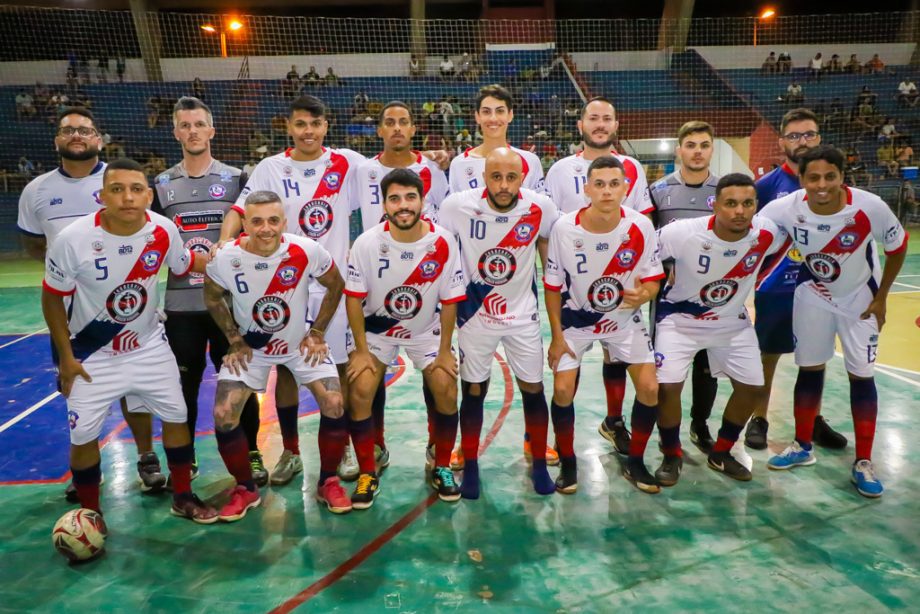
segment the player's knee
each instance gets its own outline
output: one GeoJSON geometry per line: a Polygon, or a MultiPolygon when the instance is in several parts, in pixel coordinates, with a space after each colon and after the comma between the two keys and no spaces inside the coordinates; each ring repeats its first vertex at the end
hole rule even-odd
{"type": "Polygon", "coordinates": [[[525,382],[521,380],[517,381],[519,388],[522,393],[531,394],[538,394],[544,392],[544,387],[542,382],[525,382]]]}
{"type": "Polygon", "coordinates": [[[659,396],[659,386],[657,380],[653,377],[648,377],[642,379],[635,384],[636,396],[637,400],[645,405],[657,405],[659,396]]]}
{"type": "Polygon", "coordinates": [[[486,396],[488,392],[489,382],[487,379],[486,381],[473,383],[465,381],[461,383],[462,391],[464,397],[469,396],[479,397],[482,396],[486,396]]]}
{"type": "Polygon", "coordinates": [[[439,370],[428,373],[427,379],[428,385],[436,399],[441,398],[448,402],[452,398],[455,402],[457,395],[457,386],[455,378],[439,370]]]}
{"type": "Polygon", "coordinates": [[[327,417],[336,419],[341,418],[344,414],[344,400],[342,394],[338,392],[327,392],[319,401],[321,415],[327,417]]]}
{"type": "Polygon", "coordinates": [[[575,394],[575,378],[563,378],[557,377],[554,383],[553,396],[553,402],[560,406],[566,406],[573,403],[575,394]]]}
{"type": "Polygon", "coordinates": [[[215,429],[222,432],[226,432],[232,430],[235,426],[232,409],[229,404],[217,404],[213,409],[215,429]]]}

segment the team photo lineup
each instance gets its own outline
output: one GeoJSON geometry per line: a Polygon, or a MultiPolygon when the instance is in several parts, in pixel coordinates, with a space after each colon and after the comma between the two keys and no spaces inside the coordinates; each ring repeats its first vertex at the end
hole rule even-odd
{"type": "MultiPolygon", "coordinates": [[[[249,174],[212,158],[211,143],[221,122],[199,98],[180,97],[172,112],[173,132],[183,160],[148,183],[144,167],[131,159],[100,161],[100,136],[91,110],[67,107],[58,114],[55,144],[62,166],[33,180],[21,194],[17,224],[30,257],[46,262],[41,298],[70,428],[70,500],[80,507],[57,523],[91,523],[104,538],[100,436],[113,403],[120,406],[137,445],[137,469],[142,491],[171,491],[171,514],[201,524],[239,521],[261,504],[264,489],[284,486],[305,472],[315,477],[315,504],[335,514],[368,509],[382,493],[391,453],[386,440],[387,372],[401,353],[421,375],[427,426],[425,479],[442,501],[478,500],[490,477],[479,465],[485,406],[499,345],[520,394],[525,429],[519,438],[530,486],[538,496],[578,491],[575,426],[578,390],[603,388],[607,414],[596,430],[621,457],[623,485],[653,495],[682,485],[682,391],[689,378],[693,394],[686,437],[705,454],[708,468],[734,480],[751,481],[759,469],[785,471],[818,463],[815,446],[841,450],[851,444],[821,416],[825,369],[839,342],[847,375],[855,440],[849,479],[862,497],[882,497],[884,469],[871,463],[879,398],[873,374],[889,293],[907,255],[908,235],[888,205],[874,193],[844,185],[844,152],[822,142],[817,115],[805,107],[788,110],[778,128],[785,162],[756,181],[744,173],[714,174],[709,169],[717,136],[711,125],[688,116],[676,135],[678,170],[649,185],[640,161],[614,150],[618,126],[615,102],[599,96],[586,101],[575,119],[584,148],[544,169],[538,156],[507,142],[516,102],[502,85],[488,85],[471,101],[482,142],[451,158],[449,152],[414,150],[415,111],[399,99],[385,103],[376,120],[382,151],[372,159],[325,141],[328,109],[322,99],[306,94],[290,102],[286,125],[291,147],[261,160],[249,174]],[[199,411],[213,412],[217,450],[235,486],[214,500],[202,500],[191,487],[198,474],[195,435],[199,411]],[[762,467],[752,467],[736,450],[767,449],[771,395],[775,408],[794,416],[794,438],[762,467]],[[259,396],[271,388],[284,448],[276,465],[267,468],[258,447],[259,396]],[[304,467],[298,424],[300,388],[308,389],[319,407],[318,467],[304,467]],[[791,353],[798,372],[792,392],[772,387],[778,360],[791,353]],[[219,374],[213,404],[199,409],[198,398],[207,360],[219,374]],[[582,360],[597,342],[603,355],[601,382],[581,375],[582,360]],[[153,450],[151,417],[161,421],[166,470],[153,450]],[[724,408],[716,407],[718,379],[729,379],[732,391],[724,408]],[[664,455],[657,468],[644,460],[650,440],[664,455]],[[47,194],[65,195],[52,212],[47,194]],[[627,377],[635,392],[626,412],[627,377]]],[[[69,559],[93,558],[103,551],[102,542],[72,544],[63,538],[54,542],[69,559]]]]}

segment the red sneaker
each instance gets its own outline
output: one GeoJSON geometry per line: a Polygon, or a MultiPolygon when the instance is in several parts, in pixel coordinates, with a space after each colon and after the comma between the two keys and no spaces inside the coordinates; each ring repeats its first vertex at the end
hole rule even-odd
{"type": "Polygon", "coordinates": [[[353,509],[351,501],[341,483],[338,477],[328,477],[318,489],[316,494],[316,498],[319,502],[324,503],[329,511],[336,514],[343,514],[349,512],[353,509]]]}
{"type": "Polygon", "coordinates": [[[221,510],[219,514],[220,520],[224,522],[232,522],[240,520],[245,516],[249,509],[257,506],[261,504],[261,499],[258,490],[250,491],[243,486],[238,485],[232,490],[230,500],[221,510]]]}

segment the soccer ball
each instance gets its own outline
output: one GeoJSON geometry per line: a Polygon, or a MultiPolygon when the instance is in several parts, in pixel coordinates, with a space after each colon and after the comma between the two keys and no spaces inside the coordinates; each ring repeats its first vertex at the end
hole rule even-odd
{"type": "Polygon", "coordinates": [[[82,508],[69,511],[65,514],[55,523],[52,533],[52,539],[54,547],[59,553],[72,562],[88,560],[103,552],[107,532],[107,528],[101,514],[89,509],[82,508]]]}

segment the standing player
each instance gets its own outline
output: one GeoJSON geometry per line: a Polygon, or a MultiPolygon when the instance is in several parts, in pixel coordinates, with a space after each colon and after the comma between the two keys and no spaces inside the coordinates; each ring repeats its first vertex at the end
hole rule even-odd
{"type": "Polygon", "coordinates": [[[332,513],[346,513],[353,508],[335,473],[348,439],[347,427],[339,381],[322,334],[341,301],[344,283],[329,253],[314,240],[282,232],[287,227],[284,210],[277,193],[255,190],[247,196],[243,224],[246,235],[220,250],[207,268],[205,301],[212,316],[230,343],[219,378],[214,407],[215,431],[219,450],[227,468],[237,481],[230,500],[219,513],[222,521],[237,521],[261,501],[248,461],[245,437],[238,426],[245,401],[256,392],[264,392],[272,366],[283,365],[299,385],[307,387],[318,403],[321,414],[318,437],[321,467],[316,496],[332,513]],[[325,287],[326,292],[309,333],[305,327],[310,279],[325,287]],[[232,315],[224,298],[229,294],[233,305],[232,315]]]}
{"type": "MultiPolygon", "coordinates": [[[[558,215],[554,204],[544,195],[520,188],[523,177],[521,157],[508,148],[498,148],[489,153],[485,162],[485,189],[473,189],[449,196],[442,207],[440,218],[442,225],[458,238],[466,283],[466,300],[458,304],[458,334],[462,398],[460,409],[461,446],[465,469],[460,493],[464,498],[477,499],[480,493],[478,459],[484,402],[488,389],[494,352],[501,341],[521,393],[529,445],[537,450],[545,450],[549,416],[543,385],[543,355],[536,285],[536,257],[538,251],[544,267],[550,230],[558,215]]],[[[533,460],[531,476],[534,488],[540,494],[550,494],[556,489],[547,471],[546,457],[533,460]]]]}
{"type": "Polygon", "coordinates": [[[375,465],[371,403],[387,368],[403,347],[417,369],[421,370],[434,399],[435,411],[429,414],[436,453],[430,482],[444,501],[457,501],[461,496],[449,464],[458,424],[456,398],[457,365],[452,351],[451,340],[457,316],[457,303],[465,299],[464,283],[457,243],[447,230],[421,217],[423,184],[419,176],[407,169],[395,169],[380,181],[387,221],[362,234],[353,245],[349,259],[345,293],[349,324],[353,333],[354,349],[349,358],[348,372],[351,416],[350,430],[361,472],[352,499],[355,509],[371,507],[379,488],[375,465]]]}
{"type": "MultiPolygon", "coordinates": [[[[616,153],[613,148],[617,135],[618,124],[613,103],[603,97],[595,97],[588,101],[582,108],[577,127],[584,144],[584,151],[560,160],[549,169],[546,179],[546,190],[561,212],[567,213],[579,210],[589,203],[589,198],[585,188],[587,177],[587,169],[592,161],[603,156],[612,156],[620,161],[625,172],[626,194],[622,203],[625,207],[649,216],[654,209],[650,198],[644,169],[636,159],[616,153]]],[[[627,365],[612,361],[605,350],[603,376],[607,405],[607,416],[599,426],[599,433],[614,445],[619,453],[628,455],[630,447],[630,435],[621,416],[626,384],[627,365]]]]}
{"type": "MultiPolygon", "coordinates": [[[[172,220],[177,226],[186,247],[206,258],[213,243],[218,242],[220,226],[228,209],[236,201],[245,179],[240,170],[217,161],[211,156],[211,141],[215,134],[212,115],[209,108],[197,98],[181,97],[173,109],[174,136],[182,146],[183,160],[156,178],[152,209],[172,220]]],[[[218,372],[228,347],[226,338],[208,313],[203,300],[204,275],[192,273],[186,276],[169,275],[165,296],[166,330],[167,338],[178,363],[183,394],[188,412],[188,422],[193,445],[198,414],[198,397],[208,352],[214,367],[218,372]]],[[[257,444],[259,421],[259,402],[253,394],[246,402],[241,420],[249,444],[249,456],[255,481],[260,485],[266,485],[268,478],[257,444]]],[[[197,476],[197,458],[193,465],[193,478],[197,476]]]]}
{"type": "MultiPolygon", "coordinates": [[[[677,134],[678,142],[676,152],[681,161],[681,167],[651,186],[650,192],[655,209],[656,226],[662,230],[673,221],[712,215],[719,177],[711,173],[710,166],[713,153],[714,131],[708,123],[700,121],[690,121],[681,126],[677,134]]],[[[693,359],[690,440],[708,455],[714,443],[707,424],[717,394],[718,380],[711,375],[707,351],[701,350],[693,359]]]]}
{"type": "Polygon", "coordinates": [[[907,235],[888,205],[873,193],[843,186],[844,158],[840,151],[829,146],[818,146],[799,156],[799,172],[804,189],[777,200],[763,209],[762,215],[774,221],[793,237],[795,247],[805,258],[794,295],[793,326],[795,341],[795,360],[799,370],[794,392],[795,440],[788,448],[768,461],[769,469],[785,469],[814,464],[816,460],[812,447],[815,419],[821,403],[826,363],[834,356],[836,337],[840,340],[850,384],[850,398],[856,442],[856,460],[852,469],[852,480],[859,493],[867,497],[880,497],[884,489],[870,462],[878,408],[877,392],[873,375],[880,333],[885,321],[887,296],[906,257],[907,235]],[[881,275],[878,248],[884,249],[887,257],[881,275]]]}
{"type": "Polygon", "coordinates": [[[193,450],[186,421],[186,410],[180,391],[178,369],[157,316],[159,271],[164,263],[176,274],[204,271],[205,261],[184,248],[175,225],[160,215],[146,211],[153,198],[142,167],[133,160],[121,159],[112,163],[104,170],[102,196],[104,208],[95,214],[84,216],[63,230],[48,251],[42,297],[42,309],[59,357],[58,367],[62,394],[66,397],[71,436],[71,470],[81,507],[100,511],[99,496],[101,477],[98,439],[111,402],[132,394],[162,420],[163,442],[174,490],[172,513],[206,525],[217,521],[217,511],[201,502],[190,490],[193,450]],[[72,297],[69,309],[65,307],[64,296],[72,297]]]}
{"type": "Polygon", "coordinates": [[[500,85],[494,84],[480,88],[476,101],[475,120],[483,137],[483,143],[474,148],[468,149],[451,161],[449,170],[450,192],[455,193],[470,189],[481,188],[486,155],[500,147],[512,149],[521,157],[524,175],[523,187],[539,192],[543,191],[544,174],[539,157],[533,153],[510,146],[507,138],[508,126],[514,120],[513,99],[509,91],[500,85]]]}
{"type": "MultiPolygon", "coordinates": [[[[366,159],[352,150],[327,148],[322,145],[328,129],[327,106],[316,97],[305,95],[293,101],[289,106],[288,133],[292,139],[294,147],[263,160],[257,165],[236,203],[227,214],[221,230],[221,242],[238,235],[245,199],[251,192],[266,190],[280,195],[284,206],[288,232],[315,240],[328,251],[339,269],[346,262],[349,243],[349,216],[357,206],[354,185],[356,170],[366,159]]],[[[279,369],[276,391],[276,408],[285,449],[271,474],[271,483],[277,485],[288,483],[302,466],[299,448],[298,419],[298,387],[286,369],[279,369]]],[[[330,348],[330,355],[338,368],[345,398],[347,394],[345,379],[347,320],[344,309],[340,306],[324,334],[330,348]]],[[[318,312],[326,289],[314,281],[310,289],[309,320],[318,312]]]]}
{"type": "MultiPolygon", "coordinates": [[[[774,374],[781,355],[793,352],[795,346],[792,321],[793,297],[802,260],[801,255],[792,245],[790,236],[787,248],[762,270],[755,291],[755,326],[762,355],[766,394],[760,396],[745,434],[745,445],[755,449],[765,449],[767,445],[768,422],[766,418],[774,374]]],[[[772,201],[801,189],[798,173],[799,160],[803,154],[821,144],[817,116],[809,109],[799,108],[790,111],[782,117],[779,144],[784,150],[786,159],[782,165],[759,179],[756,184],[759,207],[763,208],[772,201]]],[[[846,437],[831,429],[820,413],[815,417],[814,438],[816,444],[833,449],[845,448],[847,442],[846,437]]]]}
{"type": "Polygon", "coordinates": [[[751,480],[751,472],[733,457],[730,451],[749,417],[754,403],[763,386],[763,372],[755,333],[744,304],[753,287],[764,257],[779,250],[785,237],[769,219],[754,218],[757,208],[756,193],[753,180],[744,174],[725,175],[717,184],[712,216],[674,221],[659,230],[660,255],[662,262],[673,261],[673,273],[656,306],[655,344],[659,386],[659,430],[664,458],[654,476],[663,487],[677,484],[682,468],[682,451],[679,436],[681,417],[681,392],[691,363],[702,352],[708,354],[707,365],[711,365],[714,373],[723,374],[731,380],[734,391],[727,402],[717,440],[708,454],[708,466],[738,480],[751,480]]]}
{"type": "MultiPolygon", "coordinates": [[[[61,158],[61,166],[34,179],[26,186],[20,197],[17,223],[27,252],[32,258],[44,262],[47,250],[62,231],[77,219],[100,209],[105,165],[99,158],[100,138],[93,115],[89,110],[79,107],[62,109],[58,116],[55,147],[61,158]]],[[[158,490],[166,484],[167,478],[163,473],[152,443],[152,420],[149,413],[128,411],[128,399],[121,402],[122,412],[136,443],[138,455],[137,467],[142,491],[158,490]]],[[[64,492],[69,502],[77,502],[76,490],[72,482],[64,492]]],[[[132,399],[132,407],[136,408],[136,400],[132,399]]]]}
{"type": "Polygon", "coordinates": [[[555,487],[563,493],[572,493],[577,489],[577,474],[574,450],[574,399],[581,359],[597,340],[605,347],[609,356],[626,364],[636,391],[631,420],[633,431],[623,475],[645,493],[658,493],[660,488],[645,466],[643,455],[657,417],[658,390],[652,344],[639,310],[642,305],[654,299],[664,274],[658,258],[658,246],[653,226],[646,217],[621,205],[628,188],[623,163],[612,156],[603,156],[592,161],[588,168],[585,188],[591,203],[586,208],[562,216],[552,230],[544,282],[546,307],[553,338],[548,353],[548,362],[554,373],[552,417],[562,468],[555,487]]]}

